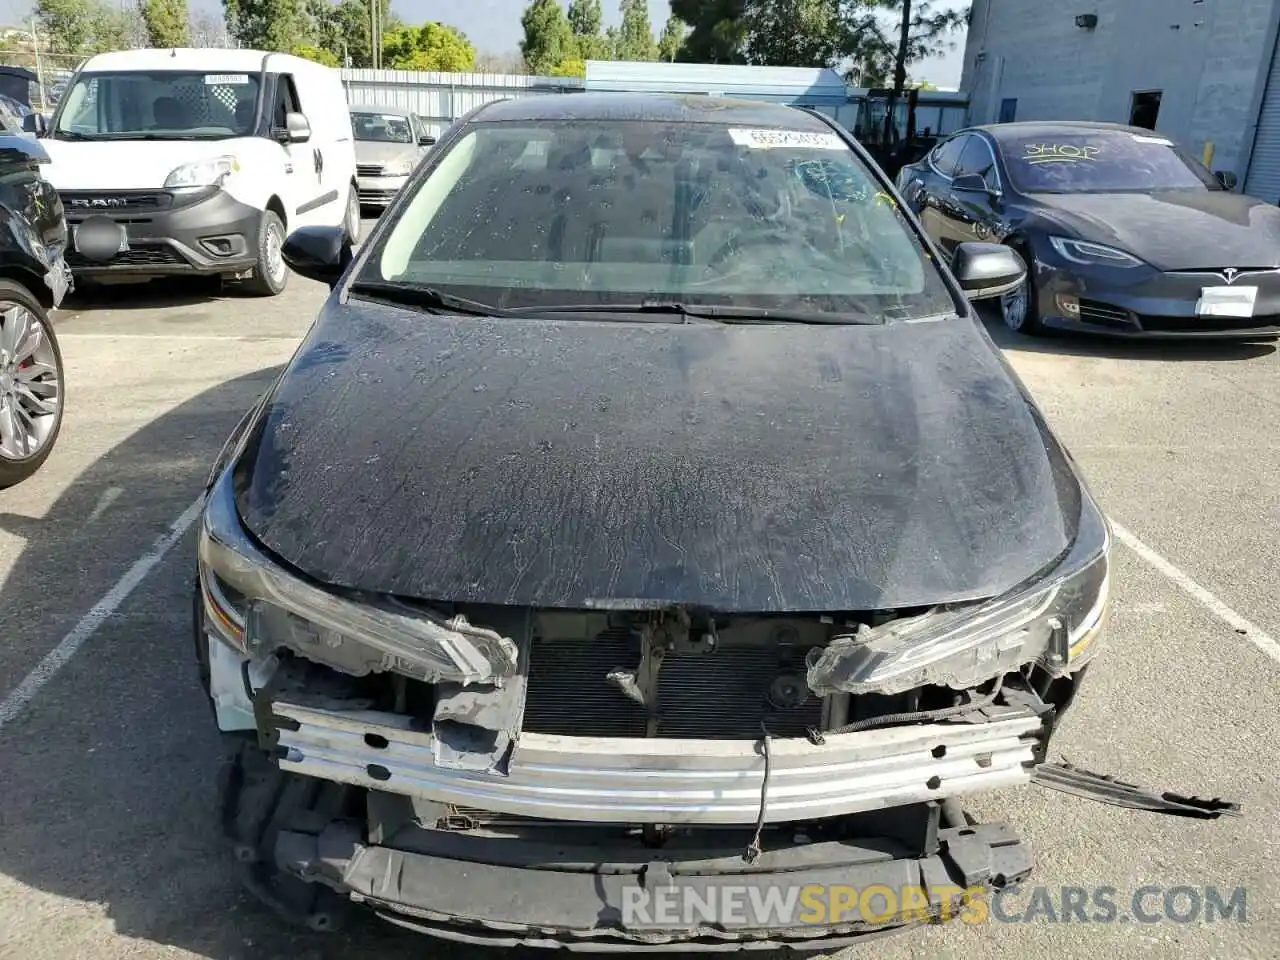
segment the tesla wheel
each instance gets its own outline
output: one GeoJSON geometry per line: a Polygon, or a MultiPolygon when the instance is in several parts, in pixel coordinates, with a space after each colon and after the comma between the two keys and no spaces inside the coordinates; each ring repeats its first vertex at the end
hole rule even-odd
{"type": "Polygon", "coordinates": [[[245,282],[245,289],[250,293],[261,296],[274,296],[284,292],[288,278],[288,268],[283,258],[282,250],[285,239],[285,231],[283,223],[275,212],[268,210],[263,213],[259,227],[257,250],[257,266],[252,277],[245,282]]]}
{"type": "Polygon", "coordinates": [[[59,345],[44,309],[26,287],[7,280],[0,280],[0,489],[14,486],[34,474],[50,455],[57,439],[62,419],[64,371],[59,345]]]}
{"type": "Polygon", "coordinates": [[[359,242],[361,230],[361,209],[356,184],[350,184],[344,226],[348,241],[353,245],[359,242]]]}
{"type": "Polygon", "coordinates": [[[1026,335],[1039,335],[1044,331],[1039,319],[1037,294],[1031,271],[1032,260],[1023,247],[1014,248],[1026,263],[1028,269],[1024,281],[1014,290],[1001,297],[1000,304],[1001,317],[1004,323],[1011,331],[1026,335]]]}

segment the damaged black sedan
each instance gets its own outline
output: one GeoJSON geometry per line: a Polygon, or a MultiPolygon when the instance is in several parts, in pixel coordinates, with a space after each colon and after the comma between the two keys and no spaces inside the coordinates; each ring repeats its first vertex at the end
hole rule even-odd
{"type": "Polygon", "coordinates": [[[225,770],[224,821],[250,886],[280,909],[322,929],[352,900],[401,925],[461,942],[602,949],[829,948],[910,920],[855,911],[727,913],[710,908],[727,892],[882,887],[922,896],[915,920],[950,915],[957,891],[1015,882],[1031,870],[1029,851],[1004,825],[967,823],[960,797],[1028,781],[1099,642],[1109,599],[1109,527],[1065,452],[977,320],[969,301],[1017,288],[1026,269],[1010,249],[973,243],[957,250],[949,269],[852,138],[815,113],[714,98],[580,94],[487,105],[453,126],[354,258],[338,231],[302,229],[286,245],[293,268],[330,283],[334,291],[285,372],[231,437],[212,474],[200,532],[195,614],[200,669],[232,756],[225,770]],[[646,898],[692,899],[672,920],[646,898]]]}

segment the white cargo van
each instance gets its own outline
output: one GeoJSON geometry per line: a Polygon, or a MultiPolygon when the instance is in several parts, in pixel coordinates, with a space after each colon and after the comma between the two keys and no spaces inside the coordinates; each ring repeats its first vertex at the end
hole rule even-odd
{"type": "Polygon", "coordinates": [[[284,290],[289,272],[280,255],[285,235],[300,226],[344,226],[354,242],[360,225],[351,119],[338,71],[293,56],[246,50],[202,49],[148,49],[107,53],[90,58],[72,78],[42,138],[52,161],[44,173],[61,195],[72,237],[66,256],[74,274],[92,279],[143,279],[176,274],[220,276],[240,280],[254,293],[271,296],[284,290]]]}

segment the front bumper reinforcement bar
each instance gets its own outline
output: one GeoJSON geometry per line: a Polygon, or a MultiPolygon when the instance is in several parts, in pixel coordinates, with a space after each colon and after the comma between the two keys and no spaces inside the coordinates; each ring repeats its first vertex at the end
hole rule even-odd
{"type": "MultiPolygon", "coordinates": [[[[437,765],[432,733],[411,729],[411,718],[394,713],[322,710],[278,701],[271,703],[267,746],[274,747],[280,769],[316,778],[443,803],[541,819],[607,823],[754,824],[759,813],[765,762],[757,741],[603,738],[521,734],[511,753],[506,774],[437,765]]],[[[1029,782],[1043,721],[1026,707],[990,707],[972,719],[828,735],[820,745],[803,738],[776,739],[771,743],[768,813],[769,823],[817,819],[908,805],[1029,782]]]]}

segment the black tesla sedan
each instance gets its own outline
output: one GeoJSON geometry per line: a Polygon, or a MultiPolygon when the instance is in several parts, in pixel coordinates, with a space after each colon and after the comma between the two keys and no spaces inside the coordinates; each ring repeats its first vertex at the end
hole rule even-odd
{"type": "Polygon", "coordinates": [[[404,926],[467,943],[618,949],[832,948],[863,935],[945,914],[959,895],[1018,880],[1032,869],[1027,849],[1005,827],[967,823],[960,797],[1028,781],[1099,642],[1109,598],[1109,527],[1066,454],[976,317],[969,300],[1017,287],[1026,269],[1006,246],[958,245],[948,270],[854,139],[822,116],[786,107],[706,97],[583,94],[487,104],[454,125],[419,166],[355,258],[340,228],[302,227],[284,245],[291,266],[335,288],[286,370],[232,436],[211,475],[196,557],[195,638],[200,670],[230,751],[222,820],[253,890],[317,928],[331,928],[340,904],[355,900],[404,926]],[[746,911],[736,898],[892,884],[889,910],[836,903],[746,911]]]}
{"type": "Polygon", "coordinates": [[[920,162],[903,168],[898,177],[899,189],[928,232],[947,251],[970,239],[1003,243],[1016,248],[1031,267],[1025,286],[1001,298],[1002,320],[1013,330],[1031,335],[1052,328],[1126,336],[1229,337],[1270,337],[1280,333],[1280,208],[1231,191],[1236,179],[1230,174],[1213,174],[1171,140],[1146,129],[1107,124],[1072,122],[1018,122],[965,129],[940,143],[920,162]]]}

